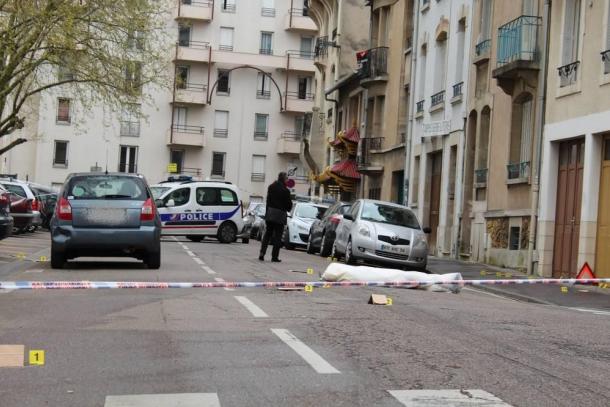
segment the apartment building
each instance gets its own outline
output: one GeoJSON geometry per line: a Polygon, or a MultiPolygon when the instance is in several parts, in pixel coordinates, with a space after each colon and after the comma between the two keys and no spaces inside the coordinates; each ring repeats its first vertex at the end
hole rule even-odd
{"type": "Polygon", "coordinates": [[[316,192],[321,195],[329,195],[346,200],[354,199],[361,184],[361,176],[357,168],[356,157],[360,135],[364,130],[364,89],[359,86],[357,52],[367,49],[369,44],[368,29],[370,10],[362,1],[310,0],[309,5],[310,15],[319,29],[319,36],[316,40],[314,63],[316,67],[313,113],[311,119],[310,133],[304,141],[304,155],[302,160],[308,163],[310,170],[315,174],[316,192]]]}
{"type": "Polygon", "coordinates": [[[473,20],[470,46],[472,63],[469,70],[464,178],[464,204],[460,235],[461,240],[460,257],[512,268],[529,269],[533,255],[536,219],[540,142],[542,130],[542,99],[544,71],[545,28],[548,22],[543,18],[544,1],[534,0],[503,1],[475,0],[473,4],[473,20]]]}
{"type": "Polygon", "coordinates": [[[547,91],[541,174],[540,211],[537,236],[538,274],[547,277],[574,277],[585,262],[590,265],[597,277],[610,277],[610,1],[558,0],[553,2],[549,12],[551,19],[549,40],[547,91]]]}
{"type": "Polygon", "coordinates": [[[96,169],[142,173],[153,183],[175,174],[191,175],[198,179],[214,179],[230,181],[238,185],[247,197],[258,200],[265,195],[267,186],[279,171],[288,171],[297,183],[296,192],[307,193],[309,189],[308,170],[299,159],[305,116],[313,107],[314,73],[313,55],[317,28],[309,16],[307,0],[175,0],[167,28],[177,43],[168,51],[174,83],[168,85],[169,90],[153,90],[151,105],[135,103],[122,113],[105,106],[84,107],[78,104],[69,89],[56,89],[42,95],[30,126],[22,130],[31,141],[15,149],[5,156],[1,171],[46,184],[60,184],[68,173],[96,169]],[[140,108],[145,119],[133,113],[140,108]]]}
{"type": "Polygon", "coordinates": [[[438,256],[455,256],[459,249],[458,240],[463,201],[463,174],[465,139],[464,129],[467,112],[467,92],[469,88],[470,57],[467,51],[471,41],[472,1],[467,0],[449,1],[428,1],[418,0],[416,4],[416,25],[412,46],[407,55],[412,55],[414,68],[412,77],[414,102],[410,114],[411,129],[410,146],[410,207],[416,211],[424,226],[430,226],[429,245],[432,253],[438,256]]]}

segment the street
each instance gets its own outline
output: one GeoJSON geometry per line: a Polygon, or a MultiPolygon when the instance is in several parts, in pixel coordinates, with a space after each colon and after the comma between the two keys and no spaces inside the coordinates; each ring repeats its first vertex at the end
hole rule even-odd
{"type": "MultiPolygon", "coordinates": [[[[50,290],[0,292],[0,345],[25,345],[24,367],[0,367],[0,406],[24,406],[376,406],[471,406],[608,406],[610,391],[610,313],[579,312],[565,307],[524,302],[468,287],[458,294],[387,288],[316,288],[311,292],[270,289],[50,290]],[[37,366],[28,364],[27,350],[45,350],[45,365],[37,366]],[[386,294],[394,300],[392,306],[368,305],[371,293],[386,294]]],[[[134,260],[81,259],[69,263],[64,270],[52,270],[39,246],[32,248],[26,260],[15,259],[0,266],[0,280],[179,281],[315,281],[329,260],[300,251],[281,251],[282,264],[258,261],[259,242],[223,244],[209,238],[198,244],[182,238],[163,238],[161,270],[149,270],[134,260]],[[311,267],[315,275],[304,272],[311,267]]],[[[434,262],[435,272],[452,272],[450,263],[434,262]]],[[[50,245],[42,231],[29,238],[50,245]]]]}

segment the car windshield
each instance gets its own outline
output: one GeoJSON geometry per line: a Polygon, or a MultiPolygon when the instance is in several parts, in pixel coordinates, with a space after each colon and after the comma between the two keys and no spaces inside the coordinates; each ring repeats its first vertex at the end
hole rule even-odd
{"type": "Polygon", "coordinates": [[[154,199],[158,199],[164,194],[171,189],[170,187],[152,186],[150,189],[154,199]]]}
{"type": "Polygon", "coordinates": [[[295,217],[308,218],[312,219],[316,219],[324,214],[327,208],[308,204],[299,204],[295,210],[295,217]]]}
{"type": "Polygon", "coordinates": [[[351,205],[343,205],[338,209],[338,213],[342,215],[343,215],[349,211],[351,207],[351,205]]]}
{"type": "Polygon", "coordinates": [[[411,228],[414,229],[419,229],[420,227],[416,217],[412,211],[406,208],[402,208],[393,206],[367,202],[364,205],[362,211],[361,219],[379,223],[383,223],[411,228]]]}
{"type": "Polygon", "coordinates": [[[144,182],[141,178],[109,175],[94,175],[92,176],[77,176],[71,179],[66,189],[68,199],[114,199],[147,200],[148,194],[144,182]]]}

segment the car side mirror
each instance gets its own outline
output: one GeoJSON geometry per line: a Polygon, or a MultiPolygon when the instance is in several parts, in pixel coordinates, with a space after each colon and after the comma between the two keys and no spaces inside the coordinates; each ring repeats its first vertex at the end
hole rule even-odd
{"type": "Polygon", "coordinates": [[[351,214],[347,213],[343,215],[343,218],[347,220],[354,221],[354,217],[351,214]]]}
{"type": "Polygon", "coordinates": [[[431,228],[429,227],[425,227],[422,229],[425,234],[430,234],[431,232],[431,228]]]}
{"type": "Polygon", "coordinates": [[[164,207],[165,205],[165,204],[162,199],[156,199],[155,201],[155,205],[158,207],[164,207]]]}
{"type": "Polygon", "coordinates": [[[175,207],[175,203],[174,199],[169,199],[165,205],[167,207],[175,207]]]}

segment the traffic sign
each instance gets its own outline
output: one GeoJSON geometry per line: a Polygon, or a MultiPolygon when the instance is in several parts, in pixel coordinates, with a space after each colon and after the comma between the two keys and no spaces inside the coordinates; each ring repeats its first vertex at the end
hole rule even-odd
{"type": "Polygon", "coordinates": [[[177,163],[171,163],[167,165],[167,172],[170,173],[176,173],[178,172],[178,168],[177,163]]]}

